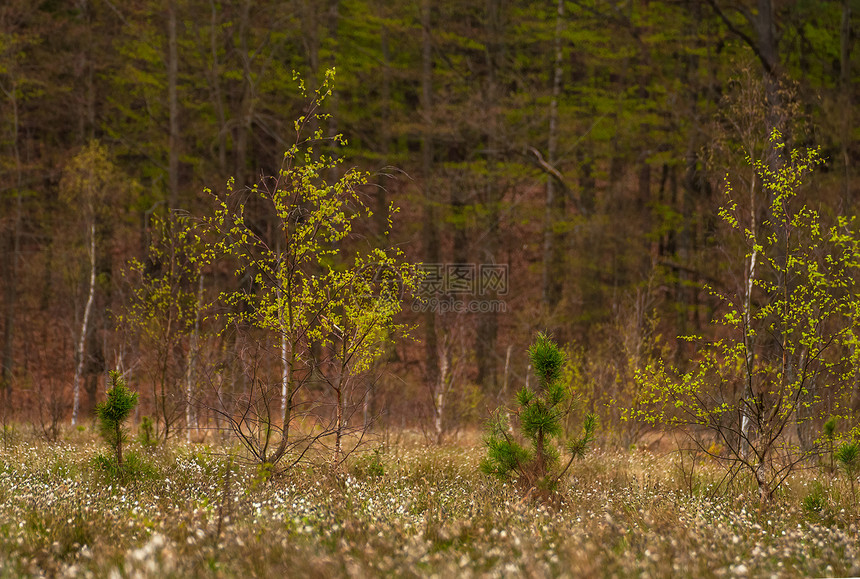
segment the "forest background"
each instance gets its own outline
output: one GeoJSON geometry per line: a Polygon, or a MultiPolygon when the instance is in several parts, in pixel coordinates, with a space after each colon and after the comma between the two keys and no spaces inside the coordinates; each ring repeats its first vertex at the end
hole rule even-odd
{"type": "MultiPolygon", "coordinates": [[[[600,415],[604,434],[625,445],[638,441],[646,426],[621,419],[622,408],[637,404],[636,372],[658,357],[685,363],[693,347],[675,336],[710,333],[722,302],[703,286],[742,294],[744,247],[729,236],[718,215],[726,173],[739,190],[754,180],[746,158],[767,159],[770,129],[779,128],[791,147],[820,146],[827,163],[805,187],[804,198],[827,219],[856,213],[857,4],[851,0],[522,1],[198,0],[5,0],[0,8],[0,280],[3,420],[29,420],[49,434],[73,412],[73,387],[81,390],[81,416],[91,416],[111,369],[118,369],[141,394],[141,413],[158,416],[161,434],[191,418],[180,406],[191,391],[197,426],[216,425],[219,392],[252,389],[253,354],[239,332],[213,333],[198,310],[158,339],[148,341],[121,323],[140,281],[126,265],[133,258],[146,265],[138,275],[163,277],[166,264],[149,259],[154,219],[170,210],[195,213],[212,204],[204,188],[222,192],[232,176],[238,190],[276,173],[295,134],[293,120],[308,112],[293,71],[314,91],[330,68],[338,72],[321,129],[326,136],[345,135],[347,148],[321,150],[346,160],[327,177],[333,182],[352,166],[372,173],[362,191],[376,218],[360,226],[366,245],[393,243],[427,270],[424,301],[406,305],[414,339],[397,341],[372,372],[357,421],[422,427],[437,437],[485,419],[488,411],[526,383],[531,372],[524,352],[536,331],[547,330],[569,349],[571,380],[587,409],[600,415]],[[403,208],[385,237],[391,202],[403,208]]],[[[185,295],[208,296],[253,285],[254,279],[214,269],[186,283],[185,295]]],[[[748,198],[752,208],[768,204],[761,192],[748,198]]],[[[274,226],[260,212],[257,230],[274,226]]]]}

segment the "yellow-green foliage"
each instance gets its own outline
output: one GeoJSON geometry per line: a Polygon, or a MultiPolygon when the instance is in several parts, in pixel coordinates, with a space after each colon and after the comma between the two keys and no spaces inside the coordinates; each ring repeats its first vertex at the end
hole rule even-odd
{"type": "MultiPolygon", "coordinates": [[[[318,143],[328,141],[330,145],[342,146],[347,143],[341,135],[325,139],[321,127],[309,139],[302,138],[311,119],[325,120],[318,111],[331,89],[334,73],[331,69],[322,86],[316,91],[310,114],[296,120],[297,140],[284,154],[282,166],[277,175],[246,191],[235,191],[231,182],[225,197],[216,199],[216,212],[205,223],[217,239],[200,258],[208,261],[226,257],[235,262],[235,275],[252,274],[257,291],[229,291],[221,293],[220,300],[232,309],[226,316],[226,323],[240,321],[291,339],[301,337],[301,341],[329,344],[336,337],[352,331],[351,351],[355,371],[363,371],[378,355],[387,334],[406,329],[392,322],[401,309],[403,292],[411,292],[418,287],[419,272],[413,264],[405,263],[400,248],[375,248],[348,255],[348,243],[353,236],[353,225],[356,220],[373,216],[359,193],[359,188],[367,183],[367,174],[351,168],[335,183],[326,183],[322,177],[341,163],[341,159],[315,152],[318,143]],[[248,223],[246,213],[251,196],[258,196],[276,225],[275,238],[268,238],[248,223]]],[[[397,208],[391,207],[390,215],[397,214],[397,208]]]]}
{"type": "MultiPolygon", "coordinates": [[[[201,249],[195,263],[228,263],[238,276],[247,276],[255,281],[251,287],[222,291],[219,297],[221,315],[214,325],[222,329],[232,326],[257,328],[268,336],[282,366],[282,417],[275,421],[266,403],[263,438],[257,453],[261,462],[276,462],[284,455],[295,397],[310,375],[326,383],[336,399],[338,440],[343,426],[344,385],[350,377],[367,371],[398,335],[404,335],[408,328],[394,320],[401,310],[404,296],[415,293],[422,274],[416,265],[405,262],[403,252],[397,247],[370,247],[354,231],[355,222],[373,216],[359,192],[369,176],[352,168],[331,184],[324,177],[335,172],[343,159],[319,151],[347,144],[341,135],[325,138],[322,126],[326,116],[318,112],[331,92],[333,69],[312,98],[308,114],[296,120],[296,140],[285,153],[279,173],[248,189],[236,190],[231,181],[224,196],[213,195],[215,212],[202,220],[202,228],[190,232],[201,249]],[[281,441],[273,454],[266,454],[273,427],[281,430],[281,441]],[[305,135],[313,120],[319,127],[309,138],[305,135]],[[258,227],[261,219],[270,226],[258,227]]],[[[397,207],[389,207],[389,229],[397,207]]]]}
{"type": "Polygon", "coordinates": [[[135,258],[131,259],[124,274],[129,280],[131,287],[131,298],[125,310],[118,317],[118,321],[152,346],[168,350],[175,347],[175,341],[181,336],[190,333],[199,308],[197,283],[201,272],[201,264],[198,256],[203,250],[203,244],[198,233],[194,228],[195,223],[189,217],[173,213],[164,215],[154,214],[149,225],[152,238],[148,251],[147,264],[135,258]]]}
{"type": "Polygon", "coordinates": [[[839,413],[856,367],[856,322],[860,316],[857,281],[860,270],[860,242],[854,218],[837,217],[832,225],[825,225],[817,211],[798,198],[803,180],[821,161],[817,150],[787,151],[777,130],[770,139],[783,164],[774,167],[758,161],[753,164],[767,202],[762,213],[755,205],[741,208],[729,184],[727,190],[728,203],[719,213],[730,229],[739,233],[746,244],[746,254],[741,258],[743,289],[732,296],[709,290],[723,302],[722,313],[715,321],[721,338],[709,340],[695,336],[686,338],[699,346],[690,368],[676,368],[656,361],[636,375],[648,405],[632,410],[630,415],[657,424],[704,428],[711,431],[729,451],[729,456],[747,466],[768,497],[796,462],[818,451],[817,443],[806,432],[813,423],[823,421],[827,404],[839,413]],[[790,437],[792,421],[797,423],[800,441],[790,437]],[[749,216],[763,213],[766,218],[751,223],[749,216]]]}

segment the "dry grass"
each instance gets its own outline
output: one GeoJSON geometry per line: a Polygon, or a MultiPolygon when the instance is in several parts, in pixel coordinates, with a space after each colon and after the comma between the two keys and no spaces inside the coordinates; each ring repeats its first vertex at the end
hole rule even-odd
{"type": "Polygon", "coordinates": [[[844,481],[836,483],[833,476],[807,470],[790,480],[773,511],[760,517],[751,508],[756,496],[737,484],[727,498],[715,488],[716,474],[702,464],[692,482],[680,474],[675,456],[598,450],[578,464],[556,505],[525,500],[512,487],[478,474],[477,465],[483,451],[475,439],[436,449],[407,433],[374,463],[373,453],[353,458],[347,473],[336,476],[321,470],[306,469],[266,481],[253,467],[228,460],[224,449],[177,445],[150,457],[151,471],[120,485],[94,469],[91,457],[101,450],[94,441],[76,433],[73,441],[57,445],[19,441],[0,452],[0,576],[190,577],[201,576],[371,576],[570,576],[574,577],[847,576],[860,574],[860,544],[856,531],[856,512],[844,481]]]}

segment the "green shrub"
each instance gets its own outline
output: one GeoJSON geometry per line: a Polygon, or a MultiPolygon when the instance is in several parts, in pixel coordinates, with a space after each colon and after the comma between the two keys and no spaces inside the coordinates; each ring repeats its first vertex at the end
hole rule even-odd
{"type": "Polygon", "coordinates": [[[148,416],[143,416],[138,431],[138,441],[144,448],[149,450],[157,446],[158,442],[154,434],[154,424],[152,418],[148,416]]]}
{"type": "Polygon", "coordinates": [[[382,450],[379,448],[374,448],[372,455],[363,456],[357,460],[352,469],[352,473],[357,477],[379,478],[385,475],[385,468],[381,460],[382,450]]]}
{"type": "Polygon", "coordinates": [[[802,505],[803,509],[807,514],[822,515],[825,513],[828,503],[826,493],[823,485],[816,480],[812,488],[806,496],[802,500],[802,505]]]}
{"type": "Polygon", "coordinates": [[[105,474],[108,479],[120,481],[126,483],[138,480],[155,480],[159,475],[158,470],[154,464],[144,457],[135,452],[128,452],[125,456],[122,464],[119,464],[115,455],[99,454],[93,458],[93,463],[96,470],[105,474]]]}
{"type": "Polygon", "coordinates": [[[10,424],[3,424],[0,430],[0,438],[2,438],[4,448],[8,448],[18,439],[18,434],[14,426],[10,424]]]}

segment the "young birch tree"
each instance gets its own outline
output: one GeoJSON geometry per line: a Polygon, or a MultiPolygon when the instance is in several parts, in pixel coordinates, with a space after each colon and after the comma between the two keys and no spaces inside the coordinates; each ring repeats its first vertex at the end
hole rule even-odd
{"type": "Polygon", "coordinates": [[[152,236],[146,263],[134,259],[129,262],[125,275],[131,286],[129,303],[118,319],[119,323],[132,331],[155,359],[145,367],[151,383],[151,396],[154,407],[156,436],[165,440],[175,432],[174,426],[184,411],[186,426],[186,439],[190,436],[193,419],[193,399],[197,359],[199,352],[201,310],[205,307],[203,300],[203,277],[197,257],[200,252],[199,235],[189,217],[169,211],[165,216],[154,214],[149,228],[152,236]]]}
{"type": "Polygon", "coordinates": [[[81,228],[84,232],[88,266],[87,296],[80,322],[80,330],[76,339],[73,396],[72,425],[76,424],[79,413],[80,390],[86,359],[86,338],[90,329],[91,314],[97,286],[96,258],[97,254],[97,221],[103,217],[108,201],[118,199],[121,193],[127,189],[124,179],[109,157],[107,149],[94,140],[69,162],[64,172],[60,185],[62,198],[70,208],[81,215],[81,228]]]}
{"type": "Polygon", "coordinates": [[[823,423],[826,401],[834,415],[842,413],[858,361],[852,354],[860,311],[860,239],[855,218],[837,217],[831,225],[825,224],[817,211],[803,202],[799,195],[805,178],[821,161],[817,150],[788,151],[776,129],[769,139],[780,159],[778,163],[753,162],[758,180],[770,199],[767,218],[757,227],[749,227],[747,215],[740,210],[729,184],[721,218],[744,239],[747,254],[737,257],[748,282],[737,296],[720,295],[725,311],[715,322],[728,335],[709,341],[696,337],[685,338],[701,344],[696,358],[687,372],[657,362],[637,376],[651,407],[631,413],[653,422],[682,427],[704,451],[726,466],[728,481],[745,472],[757,484],[760,510],[770,505],[777,489],[796,467],[820,451],[821,441],[805,444],[799,433],[806,423],[823,423]],[[716,452],[710,442],[701,438],[702,433],[711,433],[724,451],[716,452]]]}
{"type": "MultiPolygon", "coordinates": [[[[404,262],[400,250],[377,248],[349,256],[348,249],[358,236],[352,231],[355,220],[372,217],[358,190],[368,182],[366,174],[350,169],[334,184],[324,180],[341,161],[332,156],[317,153],[320,143],[346,144],[341,136],[324,138],[323,128],[316,128],[308,139],[305,131],[325,120],[319,109],[331,92],[334,70],[330,70],[311,102],[308,113],[295,121],[296,140],[284,155],[280,172],[248,190],[236,191],[230,183],[225,197],[217,199],[216,211],[203,221],[214,241],[199,258],[203,260],[229,260],[237,274],[254,280],[249,288],[220,293],[220,302],[228,311],[221,320],[222,326],[255,328],[274,338],[271,349],[279,353],[281,417],[273,415],[268,392],[262,392],[262,410],[242,413],[238,418],[221,409],[244,445],[260,463],[276,465],[294,448],[302,448],[293,461],[298,461],[313,442],[330,435],[335,437],[333,462],[340,465],[346,421],[345,404],[350,384],[381,354],[385,342],[406,329],[393,321],[400,309],[404,292],[414,292],[420,275],[415,267],[404,262]],[[323,379],[335,396],[335,424],[317,431],[310,439],[290,430],[299,415],[308,416],[307,407],[298,409],[299,393],[309,380],[323,379]],[[264,228],[251,212],[252,205],[275,225],[264,228]],[[314,349],[322,349],[326,358],[314,360],[314,349]]],[[[310,400],[310,406],[318,406],[319,400],[310,400]]]]}

